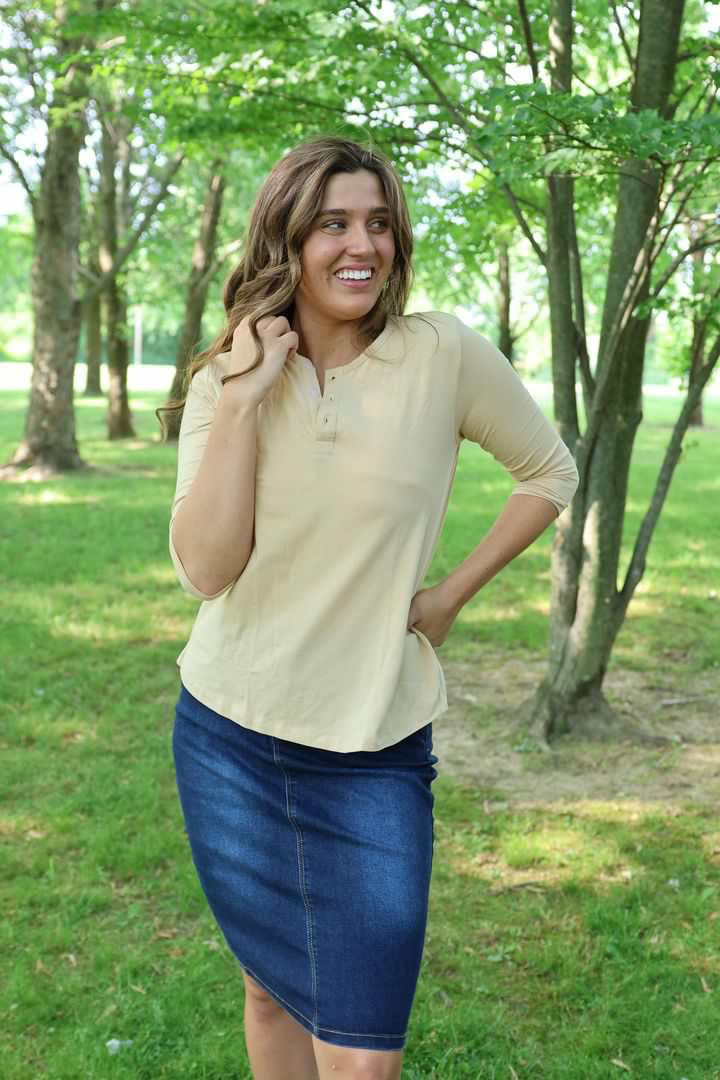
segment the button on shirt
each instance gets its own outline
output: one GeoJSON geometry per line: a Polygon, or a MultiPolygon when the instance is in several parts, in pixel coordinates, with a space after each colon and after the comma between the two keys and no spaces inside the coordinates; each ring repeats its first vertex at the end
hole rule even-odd
{"type": "MultiPolygon", "coordinates": [[[[419,630],[406,628],[411,599],[421,587],[443,524],[462,439],[471,439],[493,455],[514,477],[513,498],[529,494],[548,499],[560,513],[577,486],[577,472],[569,452],[505,358],[490,342],[452,315],[432,312],[420,315],[390,316],[380,336],[352,362],[326,371],[322,394],[310,359],[295,354],[258,408],[258,426],[254,547],[242,574],[214,596],[202,593],[190,581],[170,540],[170,552],[181,586],[201,602],[188,643],[177,658],[182,682],[203,704],[249,729],[310,746],[336,751],[378,750],[397,742],[447,711],[444,675],[433,646],[419,630]]],[[[177,484],[170,524],[198,469],[220,394],[220,370],[212,361],[194,375],[188,394],[179,435],[177,484]]]]}

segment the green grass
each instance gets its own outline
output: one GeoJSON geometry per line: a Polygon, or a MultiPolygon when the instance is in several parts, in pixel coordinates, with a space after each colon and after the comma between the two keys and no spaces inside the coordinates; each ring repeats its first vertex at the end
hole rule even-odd
{"type": "MultiPolygon", "coordinates": [[[[166,549],[168,511],[174,485],[174,449],[155,443],[154,395],[139,395],[133,405],[140,438],[124,446],[105,441],[102,406],[78,400],[82,455],[104,471],[45,482],[0,484],[0,563],[4,602],[0,614],[0,903],[0,1074],[4,1080],[247,1080],[240,972],[206,909],[183,834],[171,763],[170,734],[178,681],[175,665],[196,609],[176,584],[166,549]],[[133,1043],[113,1057],[104,1045],[111,1037],[133,1043]]],[[[603,802],[490,811],[503,792],[461,786],[442,774],[436,783],[436,849],[428,937],[406,1056],[406,1080],[592,1080],[633,1075],[638,1080],[720,1079],[720,829],[715,812],[688,804],[634,808],[603,802]]],[[[720,656],[719,545],[712,543],[720,491],[716,429],[692,434],[653,545],[649,569],[614,655],[615,665],[693,672],[712,668],[720,656]]],[[[449,660],[475,655],[484,646],[536,656],[543,649],[548,591],[547,536],[465,607],[440,656],[449,660]]],[[[428,580],[441,578],[477,544],[510,489],[502,471],[472,446],[464,447],[447,522],[428,580]]],[[[649,402],[649,422],[640,433],[630,492],[630,527],[641,518],[668,431],[670,403],[649,402]]],[[[25,395],[0,394],[0,460],[6,460],[22,430],[25,395]]],[[[707,408],[708,424],[720,425],[720,407],[707,408]]]]}

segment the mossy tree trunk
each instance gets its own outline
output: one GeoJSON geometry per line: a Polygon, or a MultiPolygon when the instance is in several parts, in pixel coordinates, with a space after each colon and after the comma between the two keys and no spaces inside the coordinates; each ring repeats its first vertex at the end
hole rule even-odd
{"type": "MultiPolygon", "coordinates": [[[[612,718],[601,691],[610,655],[631,597],[641,577],[654,520],[638,542],[624,584],[617,588],[629,470],[635,437],[642,415],[642,379],[649,319],[633,313],[649,293],[650,253],[658,220],[662,173],[651,160],[626,160],[619,176],[615,218],[596,372],[590,373],[584,339],[581,285],[573,219],[573,182],[570,177],[551,175],[548,180],[547,219],[547,259],[553,351],[555,413],[562,436],[575,453],[580,475],[580,486],[571,507],[558,521],[553,552],[549,663],[544,680],[529,708],[530,730],[543,740],[572,730],[601,731],[612,718]],[[584,430],[580,429],[574,384],[578,365],[588,414],[584,430]]],[[[666,115],[676,67],[684,0],[643,0],[631,103],[633,110],[654,110],[666,115]]],[[[552,0],[550,42],[552,92],[570,92],[572,76],[572,5],[570,0],[552,0]]],[[[673,463],[661,494],[660,506],[669,485],[673,463]]]]}
{"type": "Polygon", "coordinates": [[[84,467],[77,444],[74,413],[74,366],[82,319],[82,306],[78,294],[78,249],[81,227],[81,205],[79,154],[85,138],[86,127],[85,116],[86,88],[85,73],[75,57],[81,52],[81,42],[66,35],[63,8],[58,9],[57,62],[47,132],[47,141],[38,190],[30,195],[35,230],[31,288],[33,314],[32,379],[24,436],[9,464],[15,467],[33,467],[45,474],[84,467]]]}

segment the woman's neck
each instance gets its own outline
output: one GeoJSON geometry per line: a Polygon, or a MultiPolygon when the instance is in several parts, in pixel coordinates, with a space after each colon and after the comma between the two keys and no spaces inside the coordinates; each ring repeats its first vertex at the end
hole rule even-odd
{"type": "Polygon", "coordinates": [[[338,323],[324,323],[308,317],[303,318],[295,312],[291,321],[292,329],[298,333],[299,339],[298,352],[312,361],[315,367],[319,371],[349,363],[368,347],[372,339],[368,334],[360,335],[358,322],[338,323]]]}

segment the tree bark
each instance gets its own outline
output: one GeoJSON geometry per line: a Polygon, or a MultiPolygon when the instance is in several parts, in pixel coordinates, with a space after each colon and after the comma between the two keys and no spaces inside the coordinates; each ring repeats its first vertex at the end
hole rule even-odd
{"type": "MultiPolygon", "coordinates": [[[[693,336],[691,345],[689,379],[690,386],[696,382],[703,364],[706,333],[706,325],[704,321],[696,317],[693,321],[693,336]]],[[[704,427],[703,400],[701,396],[689,418],[689,427],[704,427]]]]}
{"type": "Polygon", "coordinates": [[[498,243],[498,280],[499,288],[497,297],[498,347],[510,362],[514,364],[514,344],[515,338],[512,330],[511,317],[511,282],[509,244],[503,240],[498,243]]]}
{"type": "MultiPolygon", "coordinates": [[[[575,447],[578,436],[578,420],[575,390],[577,343],[573,314],[571,261],[574,182],[571,177],[553,174],[548,177],[546,206],[547,270],[553,364],[553,389],[555,417],[562,437],[572,451],[575,447]]],[[[552,93],[570,93],[572,88],[572,44],[573,32],[571,0],[550,0],[549,54],[552,93]]]]}
{"type": "MultiPolygon", "coordinates": [[[[572,233],[570,180],[550,176],[548,183],[548,262],[556,416],[564,439],[575,450],[581,482],[570,510],[559,519],[553,550],[553,583],[548,670],[530,709],[530,728],[542,741],[573,730],[602,734],[614,727],[612,715],[601,690],[611,651],[627,608],[617,584],[629,470],[635,435],[641,419],[642,378],[649,321],[633,317],[632,310],[649,292],[649,239],[655,226],[662,178],[658,167],[644,160],[626,161],[619,179],[615,219],[596,373],[590,392],[590,412],[583,434],[578,433],[575,385],[577,338],[571,344],[572,296],[571,249],[572,233]]],[[[643,0],[631,108],[666,110],[672,92],[684,0],[643,0]]],[[[551,51],[558,54],[553,90],[569,90],[567,65],[571,60],[571,0],[551,0],[551,51]]]]}
{"type": "MultiPolygon", "coordinates": [[[[83,304],[85,329],[86,375],[85,396],[98,397],[102,395],[101,378],[102,330],[101,306],[99,294],[86,299],[83,304]]],[[[90,268],[94,276],[99,274],[99,264],[93,261],[90,268]]]]}
{"type": "MultiPolygon", "coordinates": [[[[708,318],[697,313],[693,317],[688,380],[690,387],[696,382],[703,365],[706,345],[707,328],[708,318]]],[[[702,295],[705,289],[705,260],[706,252],[703,250],[692,253],[692,269],[693,291],[695,296],[702,295]]],[[[704,424],[702,396],[690,416],[688,425],[701,428],[704,424]]],[[[692,238],[697,240],[697,230],[692,238]]]]}
{"type": "MultiPolygon", "coordinates": [[[[185,373],[193,351],[200,341],[203,312],[205,307],[210,279],[214,268],[214,255],[216,247],[218,225],[222,208],[225,185],[224,162],[217,159],[212,165],[201,218],[199,232],[193,248],[191,269],[187,286],[184,318],[176,353],[176,366],[168,400],[179,400],[183,397],[185,373]]],[[[177,440],[179,433],[181,414],[180,410],[166,414],[166,440],[177,440]]]]}
{"type": "MultiPolygon", "coordinates": [[[[98,102],[101,119],[101,231],[100,270],[107,272],[117,260],[118,248],[118,236],[127,232],[128,218],[127,198],[129,163],[128,121],[122,116],[118,103],[98,102]],[[123,176],[119,191],[116,176],[119,161],[123,176]]],[[[105,285],[104,294],[107,337],[108,377],[108,399],[107,422],[108,437],[112,440],[135,436],[128,398],[127,373],[129,362],[129,346],[127,320],[127,302],[124,285],[118,274],[113,274],[105,285]]]]}
{"type": "Polygon", "coordinates": [[[13,467],[32,467],[42,474],[85,467],[77,446],[73,402],[74,366],[81,326],[82,310],[77,294],[79,245],[81,228],[81,195],[79,171],[79,152],[84,142],[86,129],[84,110],[86,95],[85,74],[77,60],[64,67],[81,49],[81,42],[66,36],[64,24],[66,16],[61,7],[58,17],[57,74],[54,81],[52,106],[47,131],[47,144],[38,191],[32,200],[35,231],[31,289],[34,322],[31,389],[23,439],[9,463],[13,467]]]}

